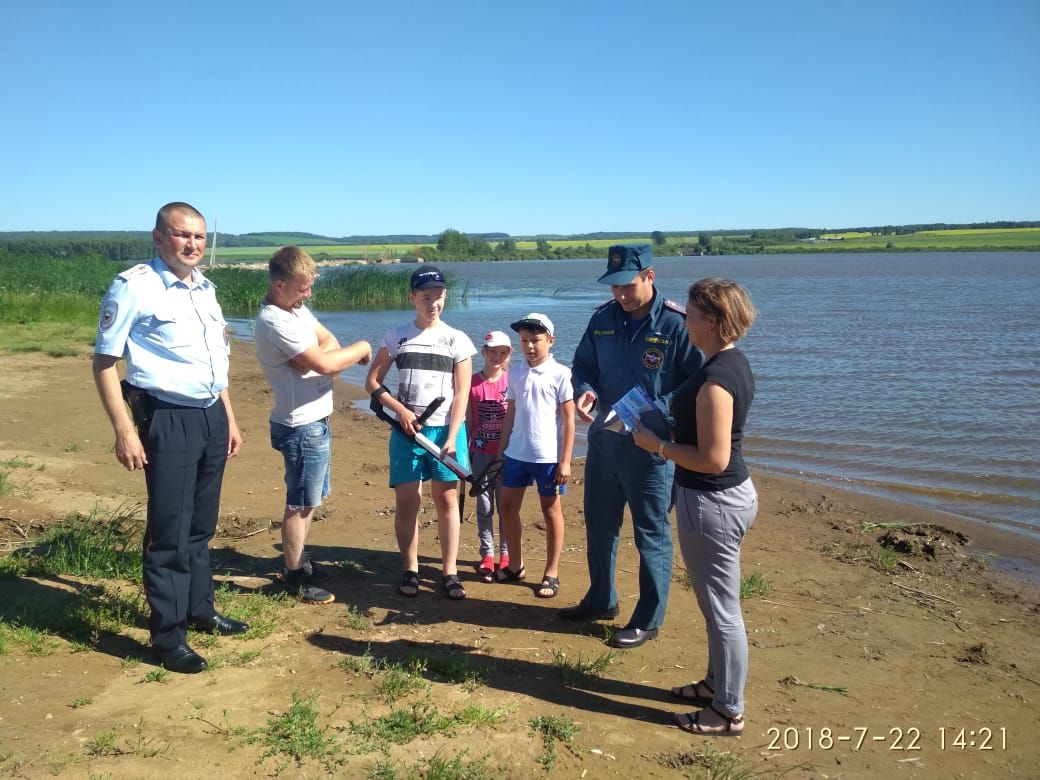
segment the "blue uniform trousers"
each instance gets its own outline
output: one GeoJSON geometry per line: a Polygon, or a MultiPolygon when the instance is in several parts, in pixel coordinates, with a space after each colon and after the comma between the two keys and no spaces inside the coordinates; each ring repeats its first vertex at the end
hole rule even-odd
{"type": "Polygon", "coordinates": [[[584,503],[590,588],[582,602],[595,610],[604,610],[617,603],[615,569],[624,505],[628,504],[632,517],[635,543],[640,555],[639,578],[639,599],[627,626],[647,630],[660,627],[663,623],[670,586],[673,552],[669,514],[674,468],[672,462],[638,448],[629,435],[600,430],[590,434],[586,461],[584,503]]]}
{"type": "Polygon", "coordinates": [[[225,406],[220,400],[205,409],[174,406],[150,398],[151,419],[145,445],[148,461],[145,472],[148,495],[147,525],[144,539],[143,576],[146,596],[151,612],[149,625],[153,647],[171,649],[185,643],[188,619],[209,619],[215,614],[209,544],[216,527],[222,478],[227,459],[229,427],[225,406]]]}

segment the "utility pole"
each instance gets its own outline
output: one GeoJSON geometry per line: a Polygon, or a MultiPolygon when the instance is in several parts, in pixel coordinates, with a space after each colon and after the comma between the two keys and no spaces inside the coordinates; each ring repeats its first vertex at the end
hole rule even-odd
{"type": "Polygon", "coordinates": [[[217,245],[217,239],[218,233],[217,229],[218,223],[216,219],[214,219],[212,239],[211,249],[209,261],[209,267],[212,268],[215,261],[215,253],[217,245]]]}

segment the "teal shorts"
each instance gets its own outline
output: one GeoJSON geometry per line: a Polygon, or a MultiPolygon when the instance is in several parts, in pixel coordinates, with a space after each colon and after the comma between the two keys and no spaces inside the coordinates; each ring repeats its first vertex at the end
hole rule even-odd
{"type": "MultiPolygon", "coordinates": [[[[457,475],[419,445],[394,428],[391,432],[389,447],[389,485],[393,487],[400,484],[422,481],[455,482],[459,479],[457,475]]],[[[464,467],[469,468],[469,460],[465,425],[462,425],[456,438],[456,459],[464,467]]],[[[447,438],[449,426],[423,426],[420,432],[439,446],[443,446],[447,438]]]]}

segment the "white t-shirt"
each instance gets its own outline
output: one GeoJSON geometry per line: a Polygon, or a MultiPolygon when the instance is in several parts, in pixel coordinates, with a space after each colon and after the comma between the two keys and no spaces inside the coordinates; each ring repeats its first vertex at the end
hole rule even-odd
{"type": "Polygon", "coordinates": [[[421,415],[429,404],[440,396],[445,400],[424,424],[432,426],[447,426],[455,393],[454,382],[454,365],[473,357],[476,350],[470,338],[463,332],[454,328],[439,320],[434,326],[421,330],[413,322],[391,329],[382,343],[394,361],[398,372],[398,390],[395,397],[417,415],[421,415]]]}
{"type": "Polygon", "coordinates": [[[558,463],[562,447],[562,418],[559,412],[560,405],[574,399],[570,369],[556,361],[550,354],[542,364],[533,368],[525,361],[517,368],[510,367],[506,400],[514,402],[514,420],[509,442],[505,455],[512,459],[532,463],[558,463]]]}
{"type": "Polygon", "coordinates": [[[333,410],[333,378],[310,370],[302,374],[288,362],[310,347],[318,344],[317,333],[318,321],[305,306],[288,311],[267,302],[261,308],[256,319],[254,334],[256,352],[264,374],[274,390],[275,404],[270,417],[271,421],[294,427],[318,421],[330,415],[333,410]]]}

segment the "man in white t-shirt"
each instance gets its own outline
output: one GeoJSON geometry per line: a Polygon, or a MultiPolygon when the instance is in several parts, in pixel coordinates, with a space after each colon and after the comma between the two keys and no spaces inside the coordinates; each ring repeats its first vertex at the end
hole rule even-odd
{"type": "Polygon", "coordinates": [[[299,247],[289,246],[277,250],[269,262],[269,289],[257,317],[254,334],[257,356],[276,398],[270,418],[271,445],[283,454],[285,465],[286,501],[281,530],[284,561],[283,581],[288,592],[306,603],[325,604],[335,601],[333,594],[315,584],[328,574],[305,555],[304,545],[315,510],[330,492],[331,433],[328,419],[333,410],[332,376],[358,363],[366,364],[371,356],[371,346],[363,340],[342,348],[333,334],[316,319],[303,302],[312,295],[312,285],[318,274],[314,260],[299,247]]]}

